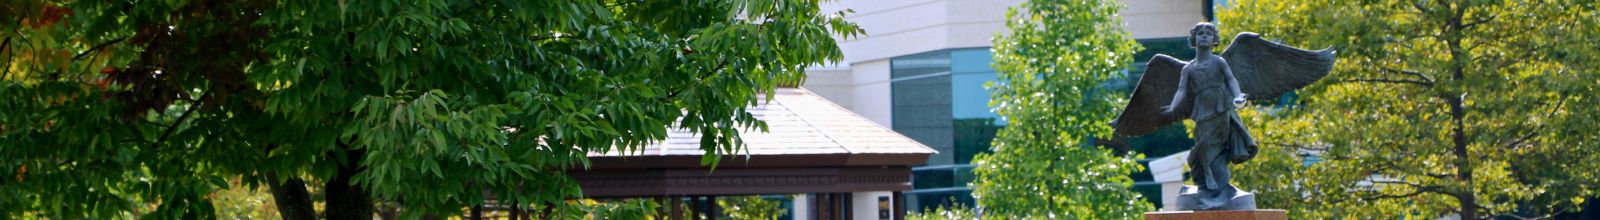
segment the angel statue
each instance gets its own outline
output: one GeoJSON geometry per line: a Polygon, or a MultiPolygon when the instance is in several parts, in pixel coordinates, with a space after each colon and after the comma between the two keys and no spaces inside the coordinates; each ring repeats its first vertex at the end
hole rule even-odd
{"type": "Polygon", "coordinates": [[[1111,124],[1116,134],[1124,136],[1137,136],[1150,133],[1160,128],[1187,118],[1195,121],[1192,133],[1195,144],[1188,157],[1187,163],[1191,170],[1190,177],[1197,186],[1185,186],[1178,197],[1177,210],[1242,210],[1255,209],[1253,194],[1238,189],[1229,183],[1231,176],[1227,164],[1247,161],[1257,153],[1257,146],[1234,109],[1244,107],[1247,93],[1254,100],[1273,99],[1285,93],[1305,86],[1327,75],[1335,62],[1334,50],[1330,49],[1311,51],[1291,47],[1262,39],[1258,33],[1242,33],[1236,36],[1233,42],[1220,56],[1212,53],[1212,48],[1219,43],[1217,28],[1212,23],[1202,22],[1191,28],[1189,43],[1196,51],[1196,59],[1187,62],[1162,54],[1155,55],[1148,63],[1145,71],[1124,110],[1111,124]]]}

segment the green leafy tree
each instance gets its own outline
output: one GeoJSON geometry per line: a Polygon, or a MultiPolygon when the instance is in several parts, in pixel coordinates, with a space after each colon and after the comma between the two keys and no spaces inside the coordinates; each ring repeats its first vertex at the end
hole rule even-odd
{"type": "Polygon", "coordinates": [[[991,216],[993,215],[980,217],[976,211],[969,207],[957,204],[957,205],[948,207],[942,206],[932,209],[925,210],[915,213],[909,213],[905,219],[912,220],[961,220],[972,219],[995,218],[991,216]]]}
{"type": "Polygon", "coordinates": [[[244,188],[267,187],[283,219],[371,219],[376,202],[396,204],[410,218],[424,214],[455,215],[492,197],[500,204],[554,207],[580,196],[577,186],[561,170],[588,166],[587,153],[636,149],[665,136],[669,127],[700,132],[706,164],[716,164],[717,156],[740,150],[739,129],[765,127],[746,110],[779,84],[803,80],[803,67],[841,59],[834,37],[863,33],[841,15],[820,13],[817,0],[764,0],[646,1],[610,0],[544,1],[376,1],[264,0],[224,1],[91,1],[17,0],[0,5],[0,159],[0,177],[0,216],[42,216],[51,218],[114,217],[148,205],[157,208],[133,214],[157,218],[212,217],[217,211],[208,194],[231,186],[228,180],[238,178],[244,188]],[[320,196],[308,194],[306,183],[323,183],[320,196]],[[322,214],[313,209],[313,199],[327,204],[322,214]]]}
{"type": "Polygon", "coordinates": [[[1503,217],[1540,217],[1574,210],[1588,198],[1600,195],[1600,141],[1600,95],[1600,41],[1600,14],[1595,1],[1413,1],[1391,0],[1355,1],[1310,0],[1306,1],[1236,1],[1217,15],[1225,33],[1254,31],[1292,45],[1331,45],[1339,49],[1339,62],[1331,76],[1299,93],[1298,102],[1270,111],[1255,111],[1247,117],[1263,142],[1263,156],[1240,166],[1239,181],[1245,188],[1260,190],[1264,208],[1287,208],[1295,218],[1431,218],[1458,213],[1464,220],[1503,217]]]}
{"type": "Polygon", "coordinates": [[[619,201],[605,202],[598,202],[591,200],[587,200],[575,202],[579,209],[569,209],[576,212],[570,213],[564,216],[582,216],[577,219],[595,219],[640,220],[651,219],[649,217],[658,215],[663,213],[657,213],[661,205],[652,200],[644,199],[628,199],[619,201]]]}
{"type": "Polygon", "coordinates": [[[716,202],[720,211],[730,219],[741,220],[773,220],[787,213],[787,210],[783,208],[782,203],[776,200],[771,200],[758,196],[750,195],[752,196],[734,196],[718,198],[716,202]]]}
{"type": "Polygon", "coordinates": [[[1139,47],[1120,26],[1122,22],[1117,15],[1121,5],[1115,1],[1072,1],[1034,0],[1008,11],[1006,24],[1011,33],[995,39],[994,59],[999,78],[988,86],[994,90],[991,106],[1009,124],[995,136],[992,153],[975,156],[974,172],[977,176],[972,185],[983,215],[1014,218],[1050,218],[1102,219],[1135,218],[1154,208],[1131,189],[1130,173],[1144,169],[1136,161],[1141,155],[1118,155],[1112,150],[1095,146],[1094,137],[1110,137],[1112,129],[1106,124],[1116,115],[1117,95],[1102,88],[1103,83],[1122,73],[1132,61],[1131,56],[1139,47]]]}
{"type": "Polygon", "coordinates": [[[276,210],[271,194],[261,187],[252,188],[242,187],[235,181],[231,181],[233,183],[228,189],[218,190],[211,194],[210,198],[217,208],[216,214],[218,218],[225,219],[281,219],[276,210]]]}

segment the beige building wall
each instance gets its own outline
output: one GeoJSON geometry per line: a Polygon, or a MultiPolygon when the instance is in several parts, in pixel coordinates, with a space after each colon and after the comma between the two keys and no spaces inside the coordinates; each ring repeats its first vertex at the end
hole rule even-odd
{"type": "Polygon", "coordinates": [[[1188,31],[1195,24],[1206,20],[1204,12],[1206,1],[1194,0],[1122,0],[1125,6],[1120,14],[1124,21],[1123,27],[1136,39],[1170,38],[1177,37],[1187,37],[1188,31]]]}

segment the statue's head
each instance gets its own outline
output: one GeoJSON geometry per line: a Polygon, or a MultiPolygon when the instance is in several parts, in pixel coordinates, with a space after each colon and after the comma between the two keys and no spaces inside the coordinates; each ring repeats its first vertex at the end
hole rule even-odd
{"type": "Polygon", "coordinates": [[[1218,32],[1214,24],[1207,22],[1200,22],[1191,29],[1190,33],[1189,42],[1191,47],[1198,47],[1200,46],[1213,47],[1219,44],[1219,39],[1218,32]]]}

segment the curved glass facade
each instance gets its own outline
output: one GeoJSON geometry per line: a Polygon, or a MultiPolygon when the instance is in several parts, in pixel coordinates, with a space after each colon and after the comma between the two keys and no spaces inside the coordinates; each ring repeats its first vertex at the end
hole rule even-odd
{"type": "Polygon", "coordinates": [[[990,91],[983,85],[998,78],[990,65],[992,53],[986,48],[968,48],[936,51],[898,57],[891,60],[891,85],[893,129],[942,153],[929,158],[928,165],[914,169],[914,191],[909,193],[908,208],[918,210],[956,203],[972,204],[971,192],[966,185],[974,178],[969,164],[975,154],[988,151],[995,133],[1006,124],[988,106],[990,91]]]}

